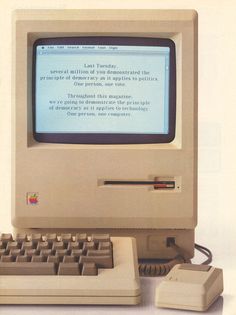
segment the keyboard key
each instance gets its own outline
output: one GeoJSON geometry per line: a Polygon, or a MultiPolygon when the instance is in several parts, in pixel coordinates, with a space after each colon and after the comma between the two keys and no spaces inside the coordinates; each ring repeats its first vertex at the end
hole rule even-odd
{"type": "Polygon", "coordinates": [[[76,257],[74,256],[64,256],[63,259],[63,263],[69,263],[76,262],[76,257]]]}
{"type": "Polygon", "coordinates": [[[60,263],[59,266],[58,271],[58,275],[80,275],[79,264],[75,262],[69,263],[69,262],[67,263],[60,263]]]}
{"type": "Polygon", "coordinates": [[[21,245],[17,243],[19,242],[13,241],[9,241],[7,244],[6,250],[7,248],[7,250],[16,249],[20,248],[21,246],[21,245]]]}
{"type": "Polygon", "coordinates": [[[32,241],[26,241],[22,243],[22,249],[26,250],[27,249],[33,249],[34,247],[34,245],[32,241]]]}
{"type": "Polygon", "coordinates": [[[85,242],[89,239],[87,239],[87,234],[86,233],[78,234],[78,232],[75,236],[75,240],[79,242],[85,242]]]}
{"type": "Polygon", "coordinates": [[[54,250],[61,249],[65,249],[65,243],[64,243],[61,241],[56,241],[58,242],[53,242],[52,249],[54,250]]]}
{"type": "Polygon", "coordinates": [[[68,245],[68,249],[72,249],[70,250],[75,249],[79,249],[80,243],[77,241],[73,241],[75,242],[69,242],[68,245]]]}
{"type": "Polygon", "coordinates": [[[49,263],[29,262],[0,262],[0,275],[54,275],[56,272],[54,263],[49,263]]]}
{"type": "Polygon", "coordinates": [[[98,274],[98,270],[95,264],[96,263],[90,262],[90,263],[88,262],[86,263],[84,263],[82,267],[82,275],[86,275],[88,276],[92,275],[90,276],[96,275],[98,274]]]}
{"type": "Polygon", "coordinates": [[[3,248],[1,248],[0,251],[0,256],[5,255],[6,254],[6,250],[3,248]]]}
{"type": "Polygon", "coordinates": [[[83,264],[84,263],[90,262],[94,262],[98,268],[112,268],[113,266],[113,261],[111,256],[81,256],[79,260],[79,263],[83,264]]]}
{"type": "Polygon", "coordinates": [[[38,242],[37,247],[38,250],[46,249],[50,249],[50,246],[48,241],[44,241],[42,242],[38,242]]]}
{"type": "Polygon", "coordinates": [[[13,241],[13,239],[12,234],[8,233],[2,233],[0,237],[0,239],[4,244],[4,242],[13,241]]]}
{"type": "Polygon", "coordinates": [[[94,249],[95,249],[95,243],[91,241],[89,242],[84,242],[83,245],[83,250],[94,249]]]}
{"type": "Polygon", "coordinates": [[[40,252],[40,256],[48,256],[52,254],[52,250],[50,249],[42,249],[40,252]]]}
{"type": "Polygon", "coordinates": [[[19,234],[19,232],[16,236],[16,238],[15,238],[17,242],[21,243],[25,241],[27,241],[27,236],[24,232],[24,234],[19,234]]]}
{"type": "Polygon", "coordinates": [[[23,250],[19,249],[11,249],[9,253],[9,255],[16,256],[22,255],[24,252],[23,250]]]}
{"type": "Polygon", "coordinates": [[[42,235],[39,233],[35,233],[33,234],[29,237],[33,243],[42,241],[42,235]]]}
{"type": "Polygon", "coordinates": [[[90,250],[90,248],[87,252],[87,256],[109,256],[111,255],[111,251],[109,249],[107,250],[108,249],[104,250],[90,250]]]}
{"type": "Polygon", "coordinates": [[[29,249],[31,248],[27,249],[29,248],[25,249],[25,255],[30,256],[30,257],[34,255],[39,255],[39,251],[35,249],[29,249]]]}
{"type": "Polygon", "coordinates": [[[52,255],[49,255],[47,258],[47,262],[49,262],[57,264],[60,262],[60,257],[52,255]]]}
{"type": "Polygon", "coordinates": [[[6,256],[1,256],[1,262],[11,262],[15,261],[15,257],[11,255],[4,255],[6,256]]]}
{"type": "Polygon", "coordinates": [[[46,240],[48,243],[52,243],[57,241],[57,235],[54,233],[50,233],[46,234],[46,240]]]}
{"type": "Polygon", "coordinates": [[[16,262],[30,262],[31,261],[31,257],[29,256],[24,255],[20,255],[16,257],[16,262]]]}
{"type": "Polygon", "coordinates": [[[71,254],[73,256],[78,257],[83,255],[83,250],[81,249],[72,249],[71,254]]]}
{"type": "Polygon", "coordinates": [[[69,233],[65,234],[61,234],[61,241],[65,243],[67,243],[71,241],[72,241],[72,235],[69,233]]]}
{"type": "Polygon", "coordinates": [[[109,241],[105,242],[101,241],[100,243],[99,241],[98,248],[100,250],[110,249],[113,247],[111,245],[113,244],[109,241]]]}
{"type": "Polygon", "coordinates": [[[38,263],[43,263],[47,261],[47,257],[45,256],[32,256],[31,261],[31,262],[38,263]]]}
{"type": "Polygon", "coordinates": [[[68,250],[66,249],[58,249],[60,250],[56,250],[55,255],[57,256],[64,257],[64,256],[69,254],[68,250]]]}
{"type": "Polygon", "coordinates": [[[91,241],[98,242],[102,242],[100,241],[105,242],[109,242],[110,240],[110,235],[108,234],[92,234],[91,239],[93,240],[91,241]]]}

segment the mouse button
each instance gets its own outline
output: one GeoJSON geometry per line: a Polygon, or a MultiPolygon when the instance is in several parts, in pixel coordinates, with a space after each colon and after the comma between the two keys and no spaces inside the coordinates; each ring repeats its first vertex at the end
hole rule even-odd
{"type": "Polygon", "coordinates": [[[181,270],[199,271],[207,272],[208,271],[213,267],[206,265],[189,264],[181,264],[179,268],[181,270]]]}

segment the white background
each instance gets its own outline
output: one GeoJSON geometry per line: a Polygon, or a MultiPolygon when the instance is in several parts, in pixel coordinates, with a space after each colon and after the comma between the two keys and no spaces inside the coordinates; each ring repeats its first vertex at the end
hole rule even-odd
{"type": "MultiPolygon", "coordinates": [[[[21,8],[49,8],[53,9],[78,8],[130,8],[197,9],[199,16],[199,208],[199,217],[195,241],[210,248],[214,254],[213,265],[224,268],[225,289],[223,297],[206,314],[213,314],[236,315],[236,178],[236,87],[236,1],[231,0],[181,0],[166,1],[152,0],[100,1],[50,0],[0,0],[0,139],[1,143],[0,154],[0,231],[10,231],[11,227],[10,222],[10,152],[11,140],[10,129],[11,125],[10,104],[10,92],[11,76],[10,72],[11,60],[11,21],[10,17],[12,9],[21,8]]],[[[147,314],[194,314],[190,312],[154,309],[154,288],[162,279],[147,279],[141,278],[143,301],[140,307],[82,307],[26,306],[18,307],[8,306],[0,307],[0,313],[5,315],[12,314],[95,314],[134,314],[138,313],[147,314]]],[[[201,262],[202,257],[197,256],[195,261],[201,262]]]]}

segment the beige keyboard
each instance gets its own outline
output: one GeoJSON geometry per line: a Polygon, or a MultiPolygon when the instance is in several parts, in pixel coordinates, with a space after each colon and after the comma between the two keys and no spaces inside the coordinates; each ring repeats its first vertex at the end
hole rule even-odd
{"type": "Polygon", "coordinates": [[[88,236],[85,234],[63,234],[59,235],[53,234],[33,234],[29,235],[23,234],[18,234],[15,238],[10,234],[1,234],[0,239],[0,304],[138,304],[140,301],[140,290],[135,239],[123,237],[110,237],[106,234],[99,234],[88,236]]]}

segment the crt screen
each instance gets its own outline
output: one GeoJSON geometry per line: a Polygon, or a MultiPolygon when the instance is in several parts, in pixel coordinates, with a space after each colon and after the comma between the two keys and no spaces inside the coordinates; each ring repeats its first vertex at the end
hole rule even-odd
{"type": "Polygon", "coordinates": [[[35,132],[41,134],[122,134],[165,135],[169,133],[170,66],[170,47],[159,46],[113,45],[59,44],[38,44],[35,49],[35,132]]]}

